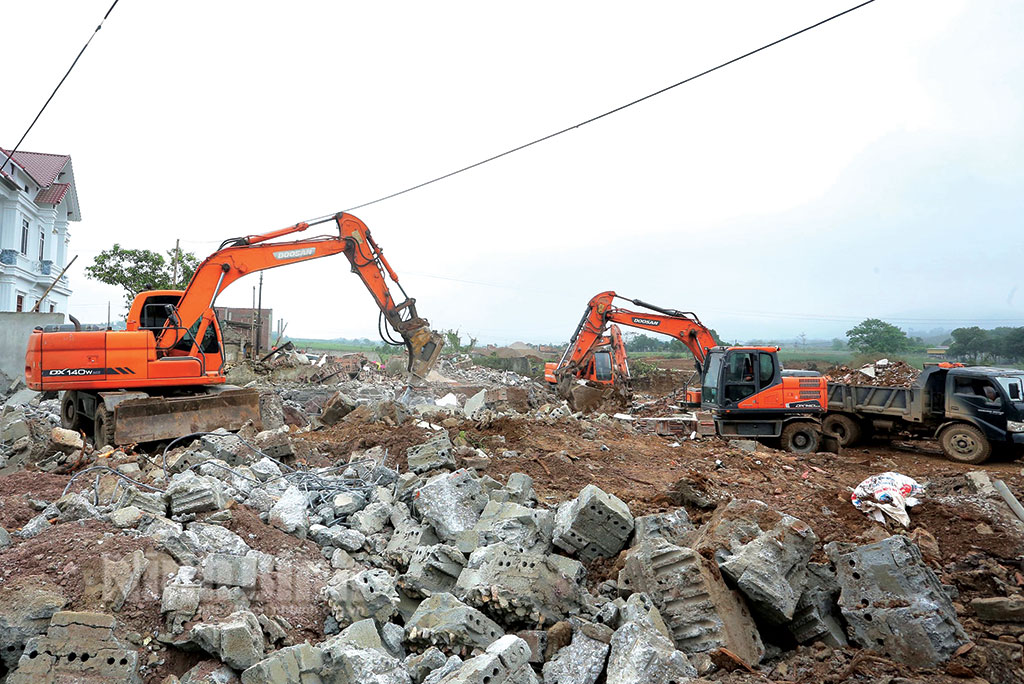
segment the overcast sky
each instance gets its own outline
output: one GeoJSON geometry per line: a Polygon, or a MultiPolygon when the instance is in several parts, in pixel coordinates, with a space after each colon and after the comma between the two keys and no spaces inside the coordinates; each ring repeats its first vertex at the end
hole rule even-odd
{"type": "MultiPolygon", "coordinates": [[[[770,50],[586,127],[441,183],[356,212],[368,224],[411,295],[436,329],[457,328],[484,341],[565,341],[591,296],[604,290],[694,312],[728,339],[840,336],[863,317],[880,317],[910,328],[1024,325],[1022,274],[1024,42],[1024,4],[1007,0],[881,0],[770,50]]],[[[84,220],[72,225],[72,312],[84,321],[104,321],[108,300],[120,311],[120,291],[85,279],[82,269],[111,244],[167,251],[176,239],[203,259],[226,237],[263,232],[357,205],[471,163],[635,99],[856,4],[853,0],[678,2],[480,2],[194,1],[122,0],[21,149],[72,155],[84,220]]],[[[5,64],[0,146],[12,147],[108,7],[111,0],[3,2],[5,64]]],[[[266,271],[263,300],[297,337],[376,337],[376,308],[342,256],[266,271]]],[[[247,307],[257,275],[235,283],[217,303],[247,307]]]]}

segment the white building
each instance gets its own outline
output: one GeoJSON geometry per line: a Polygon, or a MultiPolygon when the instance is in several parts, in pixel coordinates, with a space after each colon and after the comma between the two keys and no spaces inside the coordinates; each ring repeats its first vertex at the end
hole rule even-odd
{"type": "MultiPolygon", "coordinates": [[[[19,151],[0,170],[0,311],[31,311],[66,264],[70,236],[67,223],[81,219],[70,156],[19,151]]],[[[66,274],[50,291],[38,307],[38,311],[67,313],[70,290],[66,274]]],[[[10,151],[0,149],[0,163],[6,159],[10,151]]]]}

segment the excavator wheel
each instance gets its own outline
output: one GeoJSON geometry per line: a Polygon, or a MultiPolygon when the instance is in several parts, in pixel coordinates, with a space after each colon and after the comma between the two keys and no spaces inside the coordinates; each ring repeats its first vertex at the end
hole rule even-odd
{"type": "Polygon", "coordinates": [[[113,416],[106,409],[102,402],[98,404],[95,412],[93,437],[94,439],[94,447],[98,449],[103,446],[112,445],[114,442],[114,425],[113,416]]]}
{"type": "Polygon", "coordinates": [[[822,425],[822,432],[836,439],[841,447],[850,447],[855,445],[861,441],[862,435],[861,425],[855,420],[846,415],[838,414],[829,414],[824,419],[822,425]]]}
{"type": "Polygon", "coordinates": [[[81,418],[78,410],[77,401],[77,392],[73,390],[64,391],[61,401],[61,410],[60,414],[61,422],[61,426],[66,429],[78,430],[80,428],[81,418]]]}
{"type": "Polygon", "coordinates": [[[792,453],[802,454],[813,453],[817,451],[819,443],[819,434],[817,426],[809,422],[793,422],[784,427],[781,434],[781,448],[792,453]]]}

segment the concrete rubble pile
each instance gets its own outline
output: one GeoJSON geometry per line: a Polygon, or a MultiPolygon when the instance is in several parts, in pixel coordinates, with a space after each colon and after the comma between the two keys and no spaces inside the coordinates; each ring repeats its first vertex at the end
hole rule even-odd
{"type": "MultiPolygon", "coordinates": [[[[56,534],[62,525],[103,526],[108,546],[124,541],[133,544],[121,557],[103,561],[103,610],[75,613],[58,587],[0,603],[0,681],[68,681],[90,677],[113,681],[410,684],[634,684],[690,681],[738,668],[753,670],[796,644],[857,645],[920,667],[940,666],[969,641],[950,598],[913,541],[901,535],[862,545],[821,544],[809,525],[758,500],[726,499],[695,524],[683,508],[635,517],[628,504],[596,484],[584,484],[572,500],[542,506],[528,474],[517,472],[495,479],[463,464],[467,454],[483,459],[497,457],[464,443],[458,430],[436,425],[440,415],[478,422],[516,413],[530,420],[576,419],[562,403],[542,403],[518,380],[465,393],[462,401],[426,390],[402,403],[400,387],[363,381],[361,370],[353,380],[347,373],[328,391],[287,387],[268,403],[279,420],[267,430],[206,435],[161,455],[73,476],[63,497],[41,503],[38,514],[10,536],[11,545],[56,534]],[[398,455],[378,446],[328,458],[295,434],[342,421],[356,412],[379,423],[418,421],[430,434],[398,455]],[[160,609],[153,632],[122,638],[118,620],[141,595],[151,595],[160,609]],[[187,671],[168,674],[173,651],[202,659],[187,671]],[[602,582],[591,582],[594,571],[615,566],[602,582]]],[[[33,439],[31,422],[56,423],[39,401],[30,416],[21,406],[5,409],[4,429],[17,439],[33,439]]],[[[464,384],[509,373],[468,367],[458,361],[442,363],[442,372],[464,384]]],[[[977,606],[978,615],[1021,621],[1024,608],[1014,603],[977,606]]],[[[47,439],[81,450],[67,435],[47,439]]]]}

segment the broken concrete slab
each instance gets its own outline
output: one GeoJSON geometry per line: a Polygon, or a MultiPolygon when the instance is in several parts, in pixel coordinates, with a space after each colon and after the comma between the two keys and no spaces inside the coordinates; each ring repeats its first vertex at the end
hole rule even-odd
{"type": "Polygon", "coordinates": [[[203,561],[202,571],[204,582],[209,584],[247,588],[252,588],[256,586],[257,576],[257,559],[252,556],[242,556],[222,554],[210,554],[203,561]]]}
{"type": "Polygon", "coordinates": [[[408,656],[403,662],[403,666],[410,675],[414,683],[418,684],[422,683],[427,676],[445,665],[448,659],[440,650],[435,647],[431,647],[422,653],[415,653],[408,656]]]}
{"type": "Polygon", "coordinates": [[[431,647],[438,648],[448,655],[455,654],[465,657],[475,649],[483,649],[503,635],[505,631],[481,612],[464,604],[450,593],[435,593],[420,604],[405,628],[405,640],[411,649],[421,651],[431,647]]]}
{"type": "Polygon", "coordinates": [[[116,621],[112,616],[96,613],[63,611],[53,615],[45,636],[34,637],[27,642],[16,670],[8,676],[7,684],[36,684],[43,682],[114,681],[135,684],[141,682],[138,673],[138,653],[114,637],[116,621]]]}
{"type": "Polygon", "coordinates": [[[845,647],[848,643],[845,631],[837,613],[837,605],[840,589],[834,572],[828,564],[809,563],[804,589],[791,622],[786,625],[798,643],[811,644],[818,641],[835,648],[845,647]]]}
{"type": "Polygon", "coordinates": [[[687,654],[706,652],[719,648],[727,648],[752,665],[759,663],[765,651],[751,614],[740,596],[725,584],[715,563],[703,557],[694,550],[654,539],[633,547],[627,555],[623,570],[619,572],[618,582],[621,590],[647,593],[670,628],[675,646],[687,654]]]}
{"type": "Polygon", "coordinates": [[[399,601],[394,579],[386,571],[379,569],[368,569],[354,574],[348,571],[340,571],[330,580],[324,591],[329,607],[340,627],[346,627],[354,622],[367,618],[373,618],[382,623],[386,622],[397,612],[399,601]]]}
{"type": "Polygon", "coordinates": [[[243,671],[241,675],[242,684],[289,684],[293,683],[312,684],[320,681],[319,675],[323,667],[322,651],[317,647],[305,643],[280,649],[243,671]]]}
{"type": "Polygon", "coordinates": [[[306,494],[296,486],[292,485],[288,487],[276,504],[271,509],[269,515],[269,523],[287,533],[292,534],[301,539],[306,538],[309,527],[308,510],[309,502],[306,494]]]}
{"type": "Polygon", "coordinates": [[[679,508],[671,512],[637,517],[634,522],[634,540],[632,544],[636,545],[651,539],[660,539],[673,544],[684,546],[691,533],[696,529],[684,508],[679,508]]]}
{"type": "Polygon", "coordinates": [[[652,627],[639,622],[628,622],[614,632],[611,640],[607,669],[606,684],[646,684],[650,682],[685,682],[697,676],[697,672],[684,653],[676,649],[671,640],[652,627]]]}
{"type": "Polygon", "coordinates": [[[594,684],[604,670],[610,648],[609,644],[589,637],[580,630],[574,630],[570,644],[558,651],[552,659],[543,665],[543,684],[594,684]]]}
{"type": "Polygon", "coordinates": [[[435,593],[452,591],[455,586],[462,571],[467,563],[467,559],[458,548],[450,545],[437,544],[429,546],[420,546],[411,556],[407,572],[397,577],[397,584],[411,597],[428,597],[435,593]]]}
{"type": "Polygon", "coordinates": [[[586,569],[577,561],[554,554],[531,554],[521,552],[506,544],[500,543],[478,549],[471,555],[466,567],[460,575],[453,593],[466,603],[480,609],[507,627],[530,628],[552,624],[569,615],[579,614],[588,608],[590,597],[582,587],[586,569]]]}
{"type": "Polygon", "coordinates": [[[0,664],[9,669],[14,669],[20,658],[26,642],[31,638],[45,633],[53,615],[67,605],[68,601],[60,587],[34,577],[25,577],[10,579],[0,590],[0,664]]]}
{"type": "Polygon", "coordinates": [[[244,670],[252,666],[264,658],[264,642],[263,633],[257,617],[249,611],[238,611],[217,622],[199,624],[192,628],[191,641],[203,650],[215,656],[236,670],[244,670]]]}
{"type": "Polygon", "coordinates": [[[612,557],[620,552],[633,529],[633,518],[627,505],[616,497],[593,485],[587,485],[574,500],[561,504],[556,514],[553,540],[554,544],[588,562],[600,558],[612,557]]]}
{"type": "Polygon", "coordinates": [[[554,532],[555,518],[554,512],[546,509],[535,509],[513,502],[501,502],[492,500],[487,503],[472,531],[460,535],[458,545],[463,552],[470,553],[479,546],[485,546],[497,543],[505,543],[531,553],[545,553],[550,551],[554,532]]]}
{"type": "Polygon", "coordinates": [[[218,510],[224,507],[226,499],[222,492],[222,484],[214,478],[198,475],[189,469],[173,477],[165,493],[170,502],[171,513],[175,516],[208,511],[218,510]]]}
{"type": "Polygon", "coordinates": [[[975,613],[979,620],[986,622],[1009,622],[1024,623],[1024,598],[1017,596],[1012,597],[988,597],[972,599],[970,606],[975,613]]]}
{"type": "Polygon", "coordinates": [[[205,523],[194,522],[188,525],[188,529],[183,533],[183,539],[195,553],[205,554],[216,553],[240,556],[246,555],[252,550],[239,535],[221,526],[205,523]]]}
{"type": "Polygon", "coordinates": [[[360,648],[344,642],[335,635],[320,645],[324,665],[320,673],[324,681],[337,683],[348,682],[355,684],[411,684],[411,679],[399,660],[378,650],[360,648]]]}
{"type": "Polygon", "coordinates": [[[440,431],[424,443],[407,449],[406,453],[409,471],[419,474],[440,469],[454,469],[456,464],[454,453],[454,447],[446,431],[440,431]]]}
{"type": "Polygon", "coordinates": [[[483,654],[465,661],[458,669],[439,680],[439,684],[479,684],[484,681],[488,684],[533,684],[539,682],[529,663],[530,650],[525,641],[513,635],[505,635],[490,644],[483,654]]]}
{"type": "Polygon", "coordinates": [[[754,500],[734,500],[719,508],[694,537],[689,546],[706,557],[713,557],[721,570],[746,597],[752,609],[773,624],[782,624],[791,620],[802,592],[807,564],[818,538],[807,524],[792,516],[779,513],[762,502],[754,500]]]}
{"type": "Polygon", "coordinates": [[[392,507],[384,502],[374,502],[349,517],[349,523],[353,529],[368,537],[382,531],[388,523],[391,515],[392,507]]]}
{"type": "MultiPolygon", "coordinates": [[[[420,548],[433,546],[439,542],[432,526],[425,524],[421,524],[409,518],[397,523],[383,555],[390,562],[401,568],[407,568],[415,552],[420,548]]],[[[393,515],[392,519],[393,525],[396,521],[393,515]]],[[[397,505],[404,508],[404,504],[397,505]]]]}
{"type": "Polygon", "coordinates": [[[897,661],[913,667],[932,667],[948,659],[958,648],[969,640],[958,620],[953,605],[936,576],[924,562],[918,548],[906,537],[897,535],[872,544],[857,546],[828,543],[825,550],[836,569],[838,582],[841,588],[839,606],[848,623],[850,637],[860,646],[881,652],[897,661]]]}
{"type": "Polygon", "coordinates": [[[354,399],[339,390],[325,402],[322,412],[319,418],[320,422],[327,426],[335,425],[357,408],[358,404],[354,399]]]}
{"type": "Polygon", "coordinates": [[[422,520],[430,524],[436,532],[440,540],[447,542],[456,542],[460,533],[472,530],[489,500],[479,480],[466,470],[462,469],[451,473],[440,474],[431,478],[417,490],[416,506],[422,520]]]}

